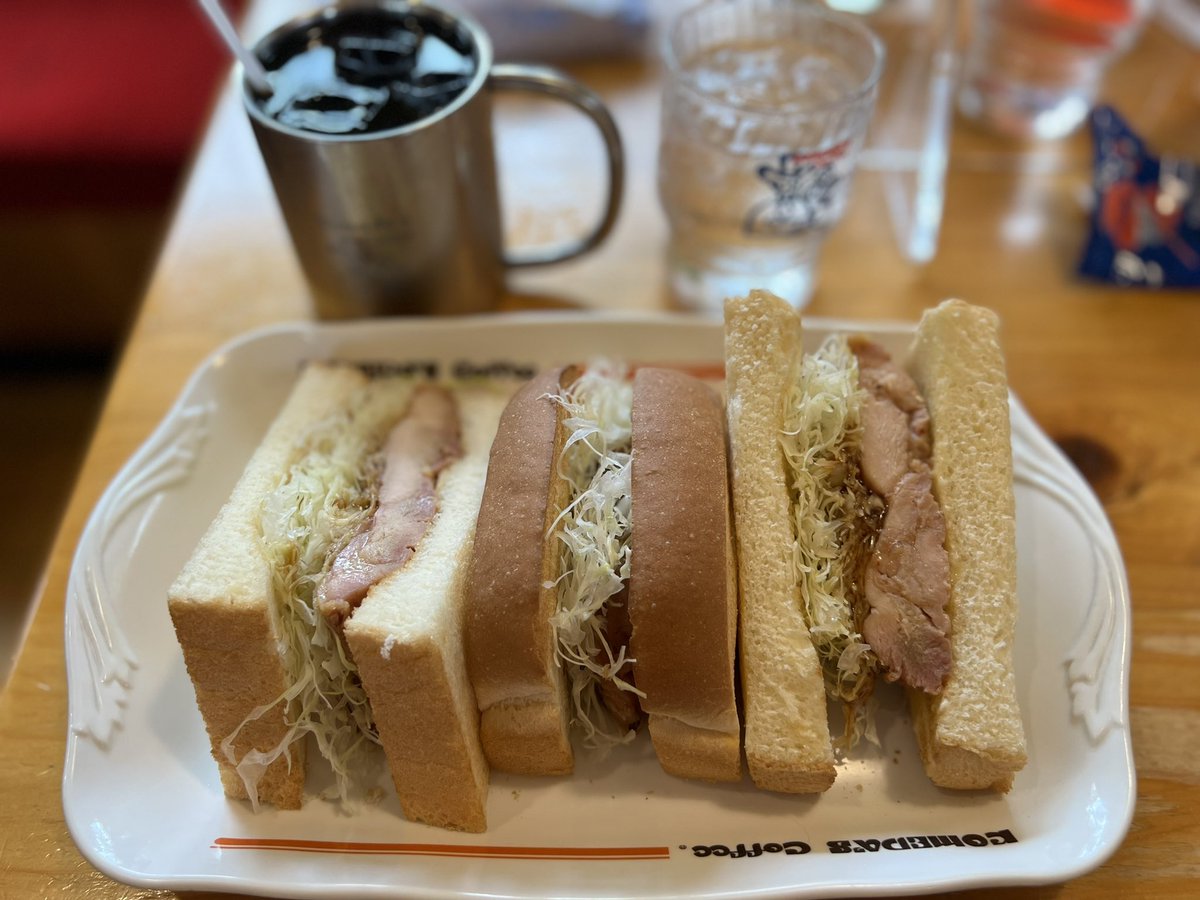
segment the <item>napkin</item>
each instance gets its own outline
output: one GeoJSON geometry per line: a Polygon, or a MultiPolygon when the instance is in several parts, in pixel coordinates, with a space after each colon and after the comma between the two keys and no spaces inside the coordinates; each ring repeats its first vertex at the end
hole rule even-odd
{"type": "Polygon", "coordinates": [[[1090,124],[1094,147],[1093,181],[1096,199],[1091,215],[1090,232],[1079,268],[1082,276],[1116,284],[1152,288],[1200,286],[1200,171],[1197,161],[1154,155],[1140,136],[1109,106],[1099,106],[1091,114],[1090,124]]]}

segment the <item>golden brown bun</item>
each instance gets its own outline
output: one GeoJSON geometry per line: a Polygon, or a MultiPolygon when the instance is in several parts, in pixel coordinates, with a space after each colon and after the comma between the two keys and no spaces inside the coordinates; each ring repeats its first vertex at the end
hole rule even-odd
{"type": "Polygon", "coordinates": [[[574,376],[571,370],[555,369],[533,379],[512,398],[503,414],[491,451],[467,588],[465,635],[467,668],[481,714],[481,738],[489,763],[498,770],[523,774],[565,774],[573,771],[573,754],[568,735],[568,702],[566,680],[556,655],[556,636],[549,620],[556,608],[556,590],[544,585],[557,581],[560,556],[557,539],[548,533],[567,501],[568,483],[556,473],[565,435],[560,406],[551,400],[574,376]]]}
{"type": "Polygon", "coordinates": [[[660,763],[670,774],[710,780],[738,780],[741,776],[740,728],[734,690],[734,660],[737,619],[736,568],[733,560],[723,406],[716,394],[705,383],[679,372],[660,369],[639,369],[633,384],[631,573],[628,604],[635,685],[646,694],[640,704],[649,717],[649,729],[660,763]]]}

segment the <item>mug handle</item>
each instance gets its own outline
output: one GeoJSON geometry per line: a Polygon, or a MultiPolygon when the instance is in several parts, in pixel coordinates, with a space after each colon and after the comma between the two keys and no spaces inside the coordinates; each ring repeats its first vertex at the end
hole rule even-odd
{"type": "Polygon", "coordinates": [[[521,251],[515,254],[505,251],[504,262],[508,267],[529,267],[559,262],[579,256],[595,248],[606,238],[616,221],[622,201],[624,180],[624,156],[620,135],[610,112],[592,90],[552,68],[525,64],[497,64],[492,67],[491,79],[497,89],[520,91],[545,95],[575,106],[592,119],[601,134],[607,150],[609,185],[606,207],[599,223],[589,234],[559,247],[521,251]]]}

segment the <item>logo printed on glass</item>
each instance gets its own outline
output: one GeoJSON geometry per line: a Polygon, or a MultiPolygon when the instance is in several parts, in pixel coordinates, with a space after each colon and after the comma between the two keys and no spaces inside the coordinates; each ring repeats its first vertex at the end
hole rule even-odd
{"type": "Polygon", "coordinates": [[[850,142],[844,141],[825,150],[814,153],[786,153],[780,156],[776,165],[766,164],[756,168],[757,177],[771,188],[772,196],[759,201],[749,208],[743,223],[743,232],[749,235],[784,235],[795,234],[821,225],[832,217],[838,189],[845,177],[838,170],[838,163],[845,155],[850,142]]]}

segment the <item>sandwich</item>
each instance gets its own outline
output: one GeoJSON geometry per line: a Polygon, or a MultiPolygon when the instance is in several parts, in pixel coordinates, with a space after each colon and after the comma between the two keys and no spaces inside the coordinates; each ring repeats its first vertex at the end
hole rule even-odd
{"type": "Polygon", "coordinates": [[[500,388],[462,384],[442,385],[354,365],[312,363],[307,366],[233,490],[168,592],[169,610],[227,796],[286,809],[299,808],[304,798],[306,759],[315,750],[333,772],[329,797],[347,803],[370,797],[371,758],[383,748],[404,813],[410,819],[453,829],[483,831],[488,771],[478,740],[478,719],[460,642],[465,576],[493,433],[508,395],[500,388]]]}
{"type": "Polygon", "coordinates": [[[1015,523],[1006,377],[994,313],[952,300],[924,314],[906,360],[893,360],[882,347],[860,336],[834,335],[812,354],[802,353],[800,317],[788,304],[765,292],[754,292],[725,304],[727,403],[740,590],[739,660],[745,709],[745,750],[751,777],[762,788],[790,792],[823,792],[835,780],[835,743],[847,748],[862,731],[867,701],[878,677],[904,685],[926,773],[940,787],[1006,791],[1027,758],[1011,658],[1016,609],[1015,523]],[[834,742],[826,712],[827,697],[846,709],[847,733],[834,742]]]}
{"type": "Polygon", "coordinates": [[[513,396],[501,419],[491,454],[468,583],[464,636],[468,671],[479,707],[481,741],[490,766],[509,773],[547,775],[573,772],[576,742],[605,750],[630,739],[644,719],[662,768],[675,775],[716,781],[740,779],[740,723],[735,699],[736,569],[733,558],[723,411],[719,397],[706,384],[676,371],[640,368],[631,379],[615,366],[596,364],[586,368],[566,367],[541,373],[513,396]]]}

